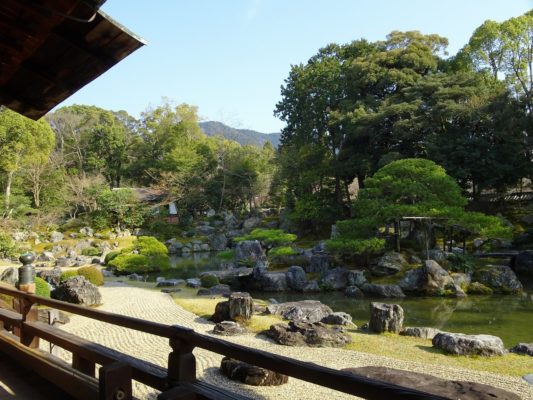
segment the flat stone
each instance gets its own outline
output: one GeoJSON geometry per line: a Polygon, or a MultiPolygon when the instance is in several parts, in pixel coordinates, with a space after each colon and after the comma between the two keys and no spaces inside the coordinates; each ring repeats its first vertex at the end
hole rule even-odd
{"type": "Polygon", "coordinates": [[[285,319],[295,321],[317,322],[322,320],[325,317],[333,313],[332,309],[328,306],[316,300],[303,300],[305,301],[293,302],[288,302],[276,304],[271,304],[267,306],[267,312],[271,314],[281,316],[285,319]]]}
{"type": "Polygon", "coordinates": [[[515,346],[508,351],[518,354],[533,356],[533,343],[520,343],[515,346]]]}
{"type": "Polygon", "coordinates": [[[242,382],[249,385],[258,386],[275,386],[287,383],[288,381],[288,376],[269,370],[245,363],[225,356],[222,360],[220,368],[221,372],[230,379],[242,382]]]}
{"type": "Polygon", "coordinates": [[[233,321],[222,321],[217,323],[213,329],[213,333],[218,335],[227,336],[235,336],[244,334],[248,331],[237,323],[233,321]]]}
{"type": "Polygon", "coordinates": [[[505,390],[487,385],[474,382],[454,381],[442,379],[431,375],[407,371],[384,367],[370,366],[366,367],[341,369],[352,374],[418,390],[437,396],[450,399],[473,400],[520,400],[519,396],[505,390]]]}
{"type": "Polygon", "coordinates": [[[180,292],[181,290],[181,288],[164,288],[166,289],[161,289],[161,292],[169,294],[172,293],[180,292]]]}
{"type": "Polygon", "coordinates": [[[502,341],[499,337],[491,335],[468,335],[460,333],[443,333],[436,334],[432,341],[433,347],[441,349],[451,354],[464,355],[494,356],[499,355],[504,355],[506,352],[502,341]]]}
{"type": "Polygon", "coordinates": [[[266,334],[280,344],[290,346],[328,347],[342,347],[351,341],[350,336],[346,335],[342,327],[330,327],[320,322],[311,323],[302,321],[298,322],[291,321],[288,325],[281,323],[272,325],[266,334]]]}
{"type": "Polygon", "coordinates": [[[527,374],[522,377],[523,379],[531,385],[533,386],[533,373],[529,373],[531,374],[527,374]]]}
{"type": "Polygon", "coordinates": [[[229,296],[232,292],[230,287],[228,285],[224,284],[220,284],[212,287],[208,289],[200,289],[197,293],[197,295],[201,296],[210,295],[214,295],[229,296]]]}
{"type": "Polygon", "coordinates": [[[184,283],[186,282],[182,279],[168,279],[166,280],[162,280],[158,281],[157,285],[155,286],[160,287],[171,287],[179,285],[184,283]]]}
{"type": "Polygon", "coordinates": [[[433,339],[435,335],[442,332],[438,329],[430,327],[407,327],[400,331],[400,335],[406,336],[410,336],[419,338],[428,339],[433,339]]]}

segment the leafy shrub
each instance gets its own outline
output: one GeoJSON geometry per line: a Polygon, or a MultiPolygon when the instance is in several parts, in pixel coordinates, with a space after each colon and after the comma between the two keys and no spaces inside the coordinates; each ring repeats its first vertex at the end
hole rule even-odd
{"type": "Polygon", "coordinates": [[[81,254],[85,256],[89,256],[94,257],[100,256],[102,254],[101,250],[98,249],[94,247],[87,247],[82,250],[81,254]]]}
{"type": "Polygon", "coordinates": [[[235,254],[236,253],[232,250],[224,250],[226,251],[221,251],[217,253],[217,258],[224,260],[231,260],[234,258],[235,254]]]}
{"type": "Polygon", "coordinates": [[[206,274],[201,276],[200,281],[201,279],[201,286],[205,288],[210,288],[216,285],[220,284],[220,282],[217,276],[210,274],[206,274]]]}
{"type": "Polygon", "coordinates": [[[45,297],[50,298],[50,288],[48,283],[43,279],[39,277],[35,277],[36,293],[37,296],[45,297]]]}
{"type": "Polygon", "coordinates": [[[149,258],[149,264],[153,269],[154,267],[154,271],[158,271],[170,268],[170,260],[168,256],[166,255],[155,255],[150,257],[149,258]]]}
{"type": "Polygon", "coordinates": [[[18,252],[18,247],[16,243],[11,237],[9,234],[5,233],[0,233],[0,257],[5,258],[11,258],[16,256],[18,252]]]}
{"type": "Polygon", "coordinates": [[[254,240],[258,240],[269,246],[288,246],[298,237],[294,234],[290,234],[280,229],[254,229],[250,234],[234,238],[235,241],[254,240]]]}
{"type": "Polygon", "coordinates": [[[470,273],[473,272],[475,265],[475,261],[473,257],[467,254],[460,254],[454,253],[447,258],[448,264],[449,269],[454,272],[470,273]]]}
{"type": "Polygon", "coordinates": [[[381,252],[384,248],[385,244],[385,240],[380,238],[372,238],[368,239],[336,239],[328,240],[326,243],[328,250],[344,254],[375,254],[381,252]]]}
{"type": "Polygon", "coordinates": [[[168,255],[168,250],[164,243],[161,242],[154,237],[148,236],[140,236],[134,243],[134,249],[138,251],[142,255],[150,256],[157,255],[168,255]]]}
{"type": "Polygon", "coordinates": [[[283,246],[281,247],[276,247],[271,249],[268,253],[269,257],[280,257],[296,255],[297,253],[298,252],[291,247],[289,246],[283,246]]]}
{"type": "Polygon", "coordinates": [[[117,257],[117,256],[121,254],[121,251],[117,250],[113,251],[112,251],[106,254],[104,261],[105,265],[108,265],[110,261],[117,257]]]}
{"type": "Polygon", "coordinates": [[[79,274],[77,269],[72,269],[61,273],[60,277],[60,281],[63,282],[74,276],[78,276],[79,274]]]}
{"type": "Polygon", "coordinates": [[[100,269],[93,266],[85,266],[87,267],[82,267],[77,270],[77,274],[84,277],[90,282],[96,286],[102,286],[104,283],[104,278],[102,273],[100,269]]]}
{"type": "Polygon", "coordinates": [[[110,261],[108,265],[112,267],[116,272],[118,274],[144,273],[157,271],[158,270],[150,266],[150,258],[144,255],[138,254],[121,254],[116,257],[110,261]]]}

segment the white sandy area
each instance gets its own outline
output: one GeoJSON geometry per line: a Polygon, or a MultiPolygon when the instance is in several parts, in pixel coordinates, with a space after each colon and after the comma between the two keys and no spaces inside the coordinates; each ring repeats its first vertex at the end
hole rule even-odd
{"type": "MultiPolygon", "coordinates": [[[[533,400],[533,387],[520,378],[465,369],[459,369],[445,366],[398,360],[392,358],[341,349],[323,348],[304,348],[281,346],[251,334],[225,339],[247,346],[338,369],[352,367],[373,366],[384,366],[424,373],[447,379],[478,382],[495,386],[516,393],[524,399],[533,400]]],[[[103,298],[102,310],[172,325],[179,325],[191,328],[201,333],[211,334],[213,324],[200,318],[177,305],[170,295],[150,290],[131,287],[120,283],[108,283],[100,288],[103,298]]],[[[87,339],[165,367],[170,348],[166,339],[78,316],[72,316],[70,322],[61,328],[87,339]]],[[[202,349],[194,349],[197,362],[197,377],[218,386],[237,392],[255,399],[289,399],[293,400],[330,399],[352,399],[356,397],[289,377],[289,384],[275,387],[254,387],[231,381],[222,375],[218,369],[222,356],[202,349]]],[[[134,381],[134,395],[142,399],[153,399],[158,392],[134,381]]],[[[62,356],[68,360],[69,354],[63,351],[62,356]]]]}

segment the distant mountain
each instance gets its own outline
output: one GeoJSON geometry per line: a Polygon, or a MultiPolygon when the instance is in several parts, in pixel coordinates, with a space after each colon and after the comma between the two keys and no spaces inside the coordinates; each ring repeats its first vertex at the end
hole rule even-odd
{"type": "Polygon", "coordinates": [[[235,141],[243,145],[252,145],[262,147],[265,142],[270,141],[273,146],[277,148],[279,146],[280,138],[280,133],[272,133],[268,134],[246,129],[238,129],[230,127],[220,122],[214,121],[199,122],[200,127],[206,135],[211,136],[220,135],[227,139],[235,141]]]}

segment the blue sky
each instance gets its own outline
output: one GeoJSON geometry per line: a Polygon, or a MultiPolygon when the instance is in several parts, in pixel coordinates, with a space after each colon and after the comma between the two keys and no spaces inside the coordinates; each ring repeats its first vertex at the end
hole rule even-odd
{"type": "Polygon", "coordinates": [[[533,9],[533,0],[219,0],[107,0],[102,9],[134,32],[147,40],[149,43],[60,105],[91,104],[114,110],[124,109],[136,117],[149,106],[156,106],[166,98],[175,103],[186,103],[198,106],[201,120],[217,120],[238,128],[254,129],[263,132],[278,132],[284,124],[273,116],[274,105],[280,100],[280,87],[288,75],[291,64],[305,63],[321,47],[331,42],[346,43],[356,39],[381,40],[392,30],[418,30],[424,33],[436,33],[449,39],[449,53],[454,54],[467,42],[474,29],[487,19],[501,21],[533,9]]]}

